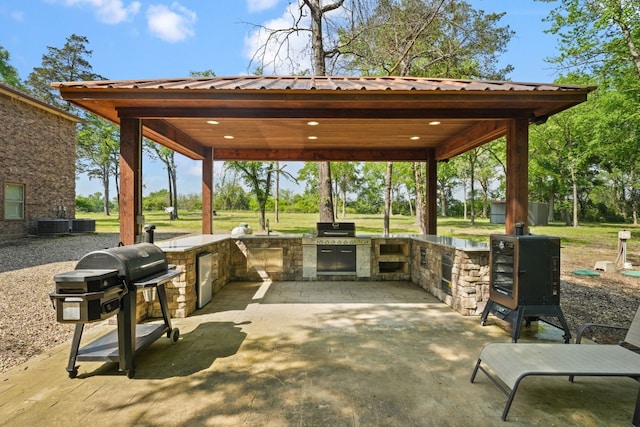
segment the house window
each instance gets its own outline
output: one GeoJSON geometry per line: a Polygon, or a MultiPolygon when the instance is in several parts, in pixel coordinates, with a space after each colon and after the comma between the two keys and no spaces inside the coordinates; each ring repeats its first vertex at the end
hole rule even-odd
{"type": "Polygon", "coordinates": [[[8,220],[11,219],[24,219],[24,198],[25,188],[23,184],[12,184],[5,184],[4,193],[4,218],[8,220]]]}

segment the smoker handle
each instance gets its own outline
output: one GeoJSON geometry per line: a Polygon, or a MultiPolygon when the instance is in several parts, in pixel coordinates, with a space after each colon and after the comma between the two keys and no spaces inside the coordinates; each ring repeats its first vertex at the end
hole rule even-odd
{"type": "Polygon", "coordinates": [[[334,251],[331,249],[321,249],[320,252],[323,253],[331,253],[334,251]]]}
{"type": "MultiPolygon", "coordinates": [[[[54,292],[49,294],[52,305],[55,309],[54,299],[70,298],[78,298],[84,301],[92,300],[104,297],[107,292],[105,291],[96,291],[98,292],[75,293],[58,293],[54,292]]],[[[126,287],[121,290],[121,296],[127,293],[126,287]]]]}
{"type": "Polygon", "coordinates": [[[50,293],[50,299],[59,298],[65,298],[70,297],[75,298],[79,298],[94,299],[102,297],[106,294],[104,291],[99,291],[97,292],[75,293],[50,293]],[[87,298],[91,296],[93,298],[87,298]]]}

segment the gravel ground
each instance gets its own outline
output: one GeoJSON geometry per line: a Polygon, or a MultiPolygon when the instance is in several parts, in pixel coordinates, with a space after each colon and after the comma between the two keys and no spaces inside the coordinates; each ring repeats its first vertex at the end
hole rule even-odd
{"type": "MultiPolygon", "coordinates": [[[[55,288],[53,275],[74,269],[77,261],[88,252],[118,246],[118,233],[97,233],[49,238],[27,238],[10,242],[0,242],[0,364],[1,373],[49,349],[72,338],[74,325],[58,323],[49,295],[55,288]]],[[[570,273],[576,269],[592,268],[595,262],[601,255],[586,255],[582,250],[566,253],[562,252],[562,270],[561,307],[571,329],[575,330],[579,325],[590,321],[609,324],[628,325],[640,303],[640,279],[629,278],[618,273],[603,274],[599,277],[579,277],[570,273]]],[[[612,342],[619,338],[601,331],[589,336],[599,342],[612,342]]],[[[181,233],[156,233],[156,240],[163,240],[181,235],[181,233]]]]}

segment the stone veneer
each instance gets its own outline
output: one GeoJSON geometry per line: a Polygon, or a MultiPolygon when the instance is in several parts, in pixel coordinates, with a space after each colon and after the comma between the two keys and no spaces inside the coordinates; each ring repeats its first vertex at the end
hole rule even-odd
{"type": "MultiPolygon", "coordinates": [[[[244,236],[235,238],[230,236],[215,236],[211,235],[179,239],[173,241],[155,243],[165,251],[169,264],[173,264],[183,273],[165,286],[171,317],[184,318],[196,310],[197,300],[196,288],[197,278],[196,260],[198,255],[204,252],[213,253],[212,294],[217,292],[230,281],[255,281],[267,278],[274,281],[291,281],[302,280],[302,252],[301,237],[253,236],[244,236]],[[280,259],[276,262],[269,262],[271,249],[275,249],[280,259]]],[[[147,316],[154,317],[163,316],[157,298],[147,305],[147,316]]]]}
{"type": "MultiPolygon", "coordinates": [[[[213,253],[212,290],[213,295],[229,282],[265,280],[280,281],[338,280],[410,280],[464,315],[479,315],[489,297],[489,245],[476,244],[465,240],[425,236],[373,237],[362,240],[358,247],[360,254],[357,275],[313,276],[308,265],[312,250],[310,239],[299,236],[252,236],[206,235],[190,237],[155,243],[166,252],[168,261],[182,272],[172,283],[167,283],[166,288],[169,309],[172,317],[183,318],[195,311],[197,302],[196,287],[196,259],[201,252],[213,253]],[[451,294],[446,293],[440,286],[442,274],[442,256],[445,252],[452,258],[451,281],[451,294]],[[364,259],[369,263],[368,272],[364,272],[364,259]]],[[[162,317],[158,299],[147,304],[139,294],[138,303],[138,319],[145,317],[162,317]]]]}
{"type": "Polygon", "coordinates": [[[76,124],[79,120],[73,116],[40,102],[5,85],[0,84],[0,169],[0,239],[11,239],[35,232],[38,219],[52,218],[57,215],[54,209],[58,206],[65,206],[65,218],[75,218],[75,190],[76,124]],[[4,188],[6,183],[23,184],[25,188],[24,220],[4,219],[4,188]]]}
{"type": "Polygon", "coordinates": [[[436,297],[464,315],[480,315],[489,297],[490,276],[489,259],[489,248],[467,248],[415,239],[412,250],[411,280],[436,297]],[[446,292],[441,285],[442,281],[442,259],[444,254],[448,254],[452,260],[450,293],[446,292]]]}

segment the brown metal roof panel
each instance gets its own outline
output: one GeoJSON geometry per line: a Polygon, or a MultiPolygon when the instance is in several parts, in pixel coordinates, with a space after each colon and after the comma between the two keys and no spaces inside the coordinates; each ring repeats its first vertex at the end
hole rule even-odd
{"type": "Polygon", "coordinates": [[[590,91],[596,88],[573,85],[559,85],[536,83],[521,83],[501,81],[482,81],[385,76],[379,77],[299,76],[231,76],[226,77],[168,79],[152,79],[76,82],[62,82],[52,83],[53,87],[64,88],[110,89],[187,89],[248,90],[324,90],[333,91],[337,90],[400,91],[416,90],[425,91],[536,91],[542,92],[567,91],[590,91]]]}

